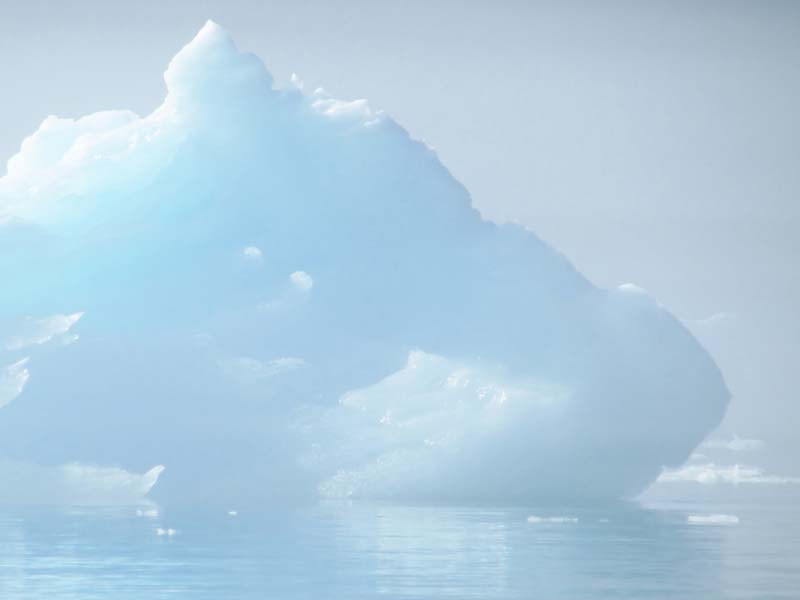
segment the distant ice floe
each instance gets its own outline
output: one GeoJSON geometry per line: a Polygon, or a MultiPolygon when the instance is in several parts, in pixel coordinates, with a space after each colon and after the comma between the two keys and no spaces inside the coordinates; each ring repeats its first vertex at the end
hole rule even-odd
{"type": "Polygon", "coordinates": [[[155,518],[159,517],[159,511],[155,508],[148,508],[144,509],[137,509],[136,514],[138,517],[155,518]]]}
{"type": "Polygon", "coordinates": [[[690,515],[686,518],[688,523],[694,525],[735,525],[739,523],[739,519],[736,515],[720,514],[712,514],[708,515],[690,515]]]}
{"type": "Polygon", "coordinates": [[[177,530],[176,530],[172,528],[160,528],[160,527],[156,529],[156,534],[159,536],[164,536],[171,537],[177,534],[177,530]]]}
{"type": "Polygon", "coordinates": [[[580,520],[576,517],[562,516],[548,517],[532,516],[527,517],[527,522],[533,524],[557,524],[576,523],[580,520]]]}
{"type": "Polygon", "coordinates": [[[736,464],[728,466],[724,466],[709,462],[702,464],[690,464],[676,470],[665,470],[659,477],[657,481],[661,483],[692,482],[708,485],[715,484],[795,484],[800,483],[800,478],[779,476],[765,474],[761,468],[736,464]]]}
{"type": "Polygon", "coordinates": [[[708,440],[702,444],[702,447],[714,449],[722,449],[734,452],[747,452],[761,450],[765,444],[762,440],[741,438],[735,435],[731,439],[727,440],[719,439],[714,439],[708,440]]]}

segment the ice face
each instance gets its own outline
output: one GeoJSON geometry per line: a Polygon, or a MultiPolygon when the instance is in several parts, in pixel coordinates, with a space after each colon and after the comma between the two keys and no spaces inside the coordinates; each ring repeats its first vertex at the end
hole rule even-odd
{"type": "Polygon", "coordinates": [[[565,258],[522,227],[485,222],[432,151],[364,101],[344,102],[318,92],[274,89],[270,74],[257,58],[240,52],[225,31],[210,21],[168,66],[165,103],[145,118],[126,111],[101,112],[78,119],[49,118],[25,141],[0,181],[0,347],[0,435],[5,453],[32,462],[112,464],[139,471],[161,463],[169,467],[155,491],[164,498],[281,499],[318,495],[434,499],[616,498],[636,494],[656,478],[664,466],[678,466],[723,416],[729,395],[713,360],[666,310],[635,285],[607,291],[594,287],[565,258]],[[42,341],[13,348],[22,339],[42,341]]]}

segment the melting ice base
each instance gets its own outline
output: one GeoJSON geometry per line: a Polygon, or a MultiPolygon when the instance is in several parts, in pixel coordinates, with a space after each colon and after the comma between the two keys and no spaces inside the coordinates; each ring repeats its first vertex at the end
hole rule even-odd
{"type": "MultiPolygon", "coordinates": [[[[342,102],[318,91],[274,90],[270,74],[255,56],[240,53],[224,30],[210,21],[168,66],[165,103],[145,118],[126,111],[101,112],[78,119],[48,117],[11,160],[0,185],[0,451],[13,468],[59,469],[64,464],[109,465],[140,473],[162,463],[168,468],[154,492],[161,499],[221,501],[284,499],[318,495],[406,499],[481,500],[616,498],[637,494],[658,476],[663,466],[678,466],[722,417],[729,397],[720,373],[706,352],[664,308],[635,286],[598,290],[562,256],[522,227],[485,222],[432,151],[364,101],[342,102]]],[[[15,488],[0,490],[0,498],[30,497],[23,476],[15,488]]],[[[66,493],[56,484],[42,492],[51,502],[66,493]]],[[[146,493],[147,485],[131,485],[131,498],[146,493]]],[[[87,500],[96,493],[96,482],[84,486],[87,500]]]]}

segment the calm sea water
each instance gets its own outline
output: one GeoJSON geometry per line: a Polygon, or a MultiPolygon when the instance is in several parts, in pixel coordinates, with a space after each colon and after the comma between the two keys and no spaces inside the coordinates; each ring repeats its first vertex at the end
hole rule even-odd
{"type": "Polygon", "coordinates": [[[161,510],[158,516],[137,516],[136,508],[0,509],[0,599],[147,600],[173,598],[212,599],[316,599],[403,598],[570,599],[617,598],[734,599],[800,598],[800,509],[790,506],[668,505],[645,508],[637,505],[598,509],[409,507],[335,504],[280,511],[239,510],[235,517],[220,511],[161,510]],[[707,517],[714,514],[736,515],[739,523],[691,523],[689,516],[707,517]],[[158,535],[158,528],[175,530],[174,535],[158,535]]]}

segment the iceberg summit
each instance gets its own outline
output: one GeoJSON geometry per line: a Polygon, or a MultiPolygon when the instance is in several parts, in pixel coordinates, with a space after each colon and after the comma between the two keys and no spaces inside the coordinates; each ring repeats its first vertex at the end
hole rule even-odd
{"type": "Polygon", "coordinates": [[[322,496],[446,502],[609,499],[630,497],[644,490],[667,467],[679,467],[723,416],[730,395],[713,360],[684,327],[647,293],[630,284],[611,291],[594,286],[560,254],[521,226],[485,221],[433,151],[365,101],[338,101],[319,89],[308,94],[296,80],[289,89],[277,89],[260,59],[239,51],[225,30],[210,21],[172,60],[164,76],[168,92],[162,105],[145,118],[127,111],[104,111],[76,119],[48,116],[9,162],[0,186],[0,462],[14,484],[0,487],[0,501],[39,498],[73,503],[134,500],[146,494],[165,502],[283,501],[322,496]]]}

